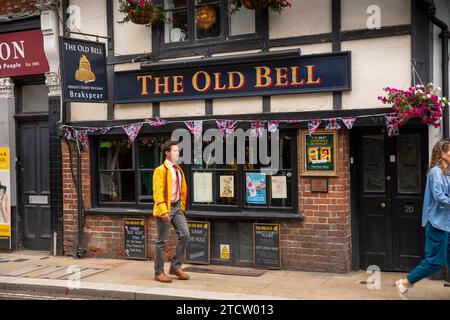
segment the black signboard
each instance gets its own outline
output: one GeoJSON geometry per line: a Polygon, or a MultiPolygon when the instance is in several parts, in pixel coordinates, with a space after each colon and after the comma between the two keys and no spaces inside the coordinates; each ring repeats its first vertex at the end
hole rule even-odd
{"type": "Polygon", "coordinates": [[[115,73],[115,86],[114,99],[115,103],[152,102],[195,99],[222,98],[288,94],[297,93],[332,92],[351,90],[351,52],[339,52],[304,56],[271,58],[260,59],[256,62],[242,60],[241,62],[229,61],[216,62],[203,66],[185,64],[185,66],[164,64],[152,66],[150,71],[123,71],[115,73]]]}
{"type": "Polygon", "coordinates": [[[124,257],[132,259],[147,259],[146,240],[146,224],[145,219],[124,219],[124,242],[125,240],[124,249],[124,257]]]}
{"type": "Polygon", "coordinates": [[[62,88],[63,98],[65,102],[76,102],[99,103],[108,101],[106,62],[105,44],[100,42],[94,42],[70,38],[60,37],[60,48],[62,80],[62,88]]]}
{"type": "Polygon", "coordinates": [[[205,264],[210,264],[210,223],[203,221],[188,221],[188,225],[190,234],[190,239],[187,245],[185,253],[185,261],[190,263],[205,264]]]}
{"type": "Polygon", "coordinates": [[[281,269],[280,256],[280,224],[266,224],[254,223],[254,259],[255,267],[258,267],[272,269],[281,269]]]}

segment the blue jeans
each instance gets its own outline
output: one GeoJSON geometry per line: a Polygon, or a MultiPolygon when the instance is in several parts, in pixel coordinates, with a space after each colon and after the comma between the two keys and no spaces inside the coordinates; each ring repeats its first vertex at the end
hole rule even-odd
{"type": "Polygon", "coordinates": [[[419,265],[417,266],[408,274],[407,279],[411,284],[413,284],[441,270],[446,264],[450,269],[450,233],[435,228],[429,221],[426,226],[425,253],[425,257],[419,265]]]}

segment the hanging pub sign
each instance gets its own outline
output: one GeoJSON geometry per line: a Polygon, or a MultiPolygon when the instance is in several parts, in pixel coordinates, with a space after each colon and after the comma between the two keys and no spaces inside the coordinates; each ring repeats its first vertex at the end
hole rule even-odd
{"type": "Polygon", "coordinates": [[[322,54],[271,59],[269,57],[254,62],[250,60],[231,63],[225,60],[209,64],[201,67],[189,64],[158,67],[154,67],[155,71],[141,71],[124,71],[115,73],[115,103],[151,102],[162,101],[247,96],[273,95],[297,93],[332,92],[351,90],[351,56],[350,52],[322,54]]]}
{"type": "Polygon", "coordinates": [[[60,37],[60,50],[62,77],[62,86],[63,98],[65,102],[75,102],[98,103],[106,102],[108,100],[107,83],[105,43],[87,41],[71,38],[60,37]]]}
{"type": "Polygon", "coordinates": [[[34,30],[1,34],[0,37],[0,77],[8,77],[29,75],[42,74],[48,72],[49,68],[44,49],[42,31],[38,29],[34,30]]]}
{"type": "Polygon", "coordinates": [[[302,138],[301,167],[301,175],[306,176],[337,176],[337,135],[335,130],[318,130],[311,135],[308,130],[302,130],[301,134],[302,138]]]}

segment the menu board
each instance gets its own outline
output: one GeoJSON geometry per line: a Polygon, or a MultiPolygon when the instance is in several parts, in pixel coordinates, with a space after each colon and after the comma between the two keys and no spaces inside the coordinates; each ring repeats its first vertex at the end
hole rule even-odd
{"type": "Polygon", "coordinates": [[[206,264],[210,264],[210,223],[203,221],[188,221],[189,232],[190,234],[190,238],[186,248],[185,255],[185,261],[191,263],[206,264]]]}
{"type": "Polygon", "coordinates": [[[254,261],[255,267],[267,268],[268,269],[281,269],[280,250],[280,224],[269,224],[255,223],[253,228],[254,238],[254,261]]]}
{"type": "Polygon", "coordinates": [[[125,240],[124,249],[124,257],[132,259],[147,259],[146,240],[146,224],[145,219],[130,219],[126,218],[123,223],[124,229],[124,242],[125,240]]]}

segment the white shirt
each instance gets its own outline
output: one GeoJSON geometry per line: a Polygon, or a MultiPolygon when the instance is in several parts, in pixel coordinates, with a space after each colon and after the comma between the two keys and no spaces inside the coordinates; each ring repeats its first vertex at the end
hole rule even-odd
{"type": "Polygon", "coordinates": [[[174,169],[175,164],[170,161],[166,159],[166,163],[167,167],[169,167],[171,171],[172,181],[172,189],[171,202],[175,202],[179,200],[180,199],[181,187],[182,176],[181,175],[180,169],[176,170],[177,169],[174,169]],[[177,177],[178,175],[179,187],[178,186],[177,181],[177,177]]]}

